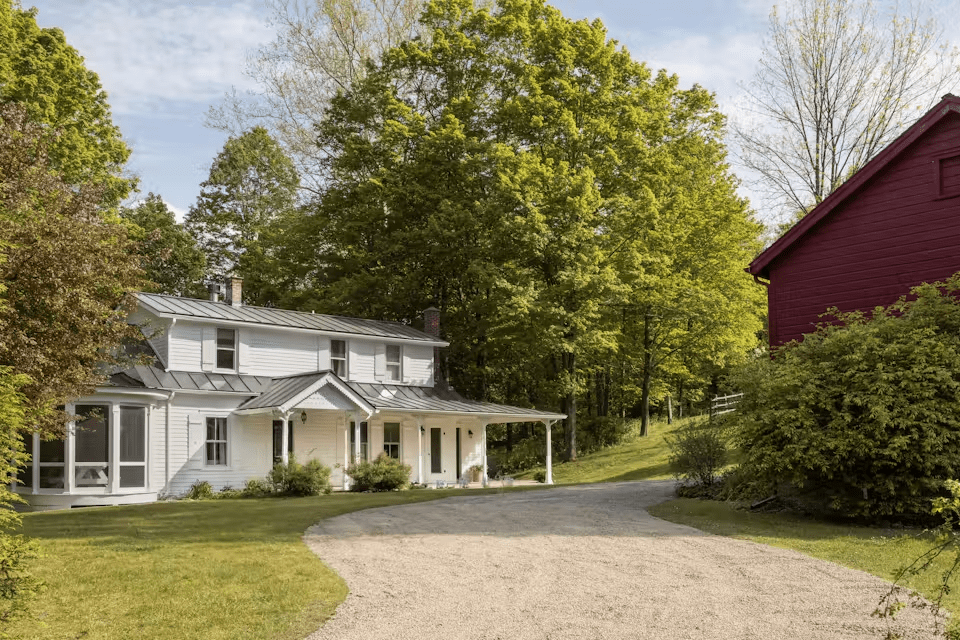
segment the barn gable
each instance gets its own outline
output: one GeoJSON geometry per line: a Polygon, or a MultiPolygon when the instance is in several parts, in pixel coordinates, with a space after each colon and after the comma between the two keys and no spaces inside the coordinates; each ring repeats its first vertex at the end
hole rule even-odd
{"type": "Polygon", "coordinates": [[[759,278],[769,278],[768,301],[771,346],[780,345],[812,331],[827,308],[837,306],[841,311],[864,310],[890,304],[916,284],[943,279],[960,270],[960,98],[949,95],[751,263],[747,270],[759,278]]]}

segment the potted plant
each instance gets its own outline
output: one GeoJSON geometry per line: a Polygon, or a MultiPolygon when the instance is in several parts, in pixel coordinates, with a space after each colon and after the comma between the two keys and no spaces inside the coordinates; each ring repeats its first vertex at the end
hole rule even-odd
{"type": "Polygon", "coordinates": [[[470,474],[471,482],[479,482],[481,479],[482,470],[482,466],[477,464],[470,467],[468,470],[470,474]]]}

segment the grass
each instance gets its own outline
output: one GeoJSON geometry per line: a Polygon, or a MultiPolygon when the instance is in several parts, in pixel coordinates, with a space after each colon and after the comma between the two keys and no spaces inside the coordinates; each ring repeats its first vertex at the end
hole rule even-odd
{"type": "MultiPolygon", "coordinates": [[[[933,545],[931,537],[915,530],[889,529],[813,521],[802,516],[777,513],[757,513],[739,509],[731,503],[685,499],[676,499],[648,509],[652,515],[673,522],[687,525],[709,533],[752,541],[777,547],[792,549],[811,556],[870,573],[887,580],[893,580],[900,568],[908,565],[933,545]]],[[[903,580],[903,584],[931,599],[936,597],[939,580],[950,561],[951,557],[940,557],[926,573],[903,580]]],[[[949,611],[960,611],[960,590],[947,594],[941,605],[949,611]]],[[[951,624],[951,631],[959,626],[956,621],[951,624]]],[[[883,594],[877,593],[878,602],[883,594]]]]}
{"type": "MultiPolygon", "coordinates": [[[[648,428],[648,434],[645,438],[634,434],[621,444],[581,456],[575,462],[566,462],[553,465],[554,482],[558,484],[568,484],[627,481],[653,479],[667,479],[672,477],[668,464],[669,448],[664,438],[688,423],[692,419],[674,420],[673,425],[668,425],[664,422],[651,422],[648,428]]],[[[532,477],[533,471],[517,475],[522,478],[532,477]]],[[[639,431],[638,421],[634,429],[639,431]]],[[[554,451],[555,460],[558,452],[554,451]]]]}
{"type": "Polygon", "coordinates": [[[321,626],[347,594],[346,584],[301,543],[303,531],[320,520],[356,510],[426,501],[464,492],[423,490],[378,494],[339,494],[308,498],[276,498],[253,500],[185,501],[29,514],[24,515],[24,533],[40,542],[45,556],[31,564],[34,573],[49,585],[33,608],[33,618],[17,622],[9,630],[11,637],[35,640],[154,638],[158,639],[301,639],[321,626]]]}

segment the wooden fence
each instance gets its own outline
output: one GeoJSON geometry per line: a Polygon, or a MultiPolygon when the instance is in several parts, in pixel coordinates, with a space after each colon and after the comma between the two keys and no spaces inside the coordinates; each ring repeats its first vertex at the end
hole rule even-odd
{"type": "Polygon", "coordinates": [[[734,394],[714,397],[711,401],[710,406],[710,418],[735,411],[738,403],[743,398],[743,393],[734,394]]]}

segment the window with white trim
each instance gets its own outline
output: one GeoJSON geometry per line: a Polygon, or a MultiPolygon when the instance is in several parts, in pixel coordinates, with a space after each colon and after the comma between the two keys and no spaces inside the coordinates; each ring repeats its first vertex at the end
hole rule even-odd
{"type": "Polygon", "coordinates": [[[119,446],[120,450],[119,469],[119,488],[138,488],[146,486],[146,408],[142,406],[119,406],[119,446]]]}
{"type": "Polygon", "coordinates": [[[227,417],[206,417],[206,426],[205,459],[206,466],[225,466],[228,464],[227,459],[227,446],[228,442],[227,417]]]}
{"type": "Polygon", "coordinates": [[[393,423],[385,422],[383,426],[384,436],[384,451],[386,455],[394,459],[400,460],[400,423],[393,423]]]}
{"type": "Polygon", "coordinates": [[[386,367],[385,372],[387,381],[393,381],[397,382],[402,381],[402,349],[400,345],[388,345],[386,347],[386,356],[385,354],[386,367]]]}
{"type": "Polygon", "coordinates": [[[217,328],[216,347],[216,369],[236,370],[237,332],[233,329],[229,329],[217,328]]]}
{"type": "Polygon", "coordinates": [[[346,379],[348,370],[347,365],[347,344],[345,340],[331,340],[330,357],[330,365],[333,372],[340,377],[346,379]]]}

